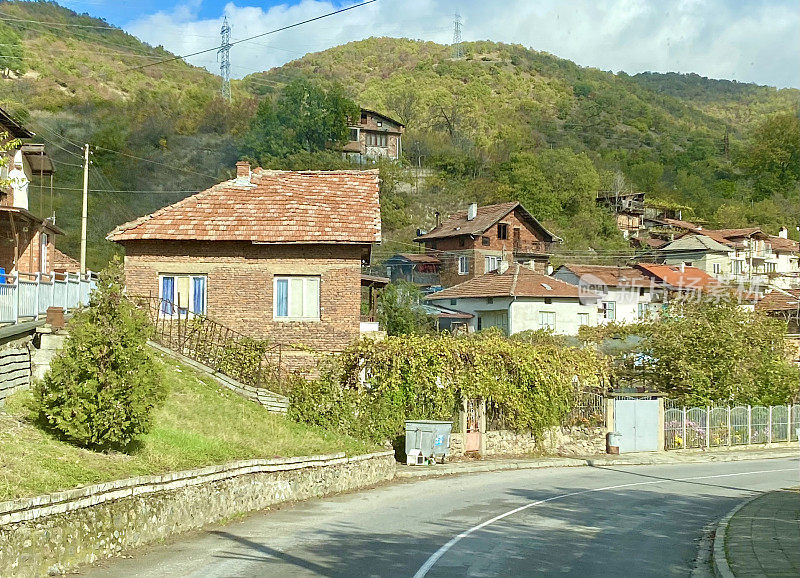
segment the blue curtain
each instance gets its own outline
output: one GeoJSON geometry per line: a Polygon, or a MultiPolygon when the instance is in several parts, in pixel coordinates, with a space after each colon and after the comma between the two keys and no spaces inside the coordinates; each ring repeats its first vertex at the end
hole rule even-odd
{"type": "Polygon", "coordinates": [[[193,292],[192,313],[199,314],[205,314],[206,290],[206,277],[193,277],[193,292]]]}
{"type": "Polygon", "coordinates": [[[276,317],[288,317],[288,279],[278,279],[276,282],[276,311],[275,313],[276,317]]]}
{"type": "Polygon", "coordinates": [[[161,312],[166,315],[173,315],[174,289],[174,277],[163,276],[162,278],[161,305],[161,312]]]}

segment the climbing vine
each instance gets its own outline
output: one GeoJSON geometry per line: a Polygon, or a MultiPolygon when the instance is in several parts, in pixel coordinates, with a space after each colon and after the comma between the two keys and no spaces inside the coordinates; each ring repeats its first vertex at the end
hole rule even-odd
{"type": "Polygon", "coordinates": [[[555,342],[536,344],[507,338],[498,333],[486,332],[475,336],[455,337],[444,335],[409,335],[390,337],[381,341],[363,339],[329,362],[317,380],[294,382],[290,395],[292,418],[379,442],[402,433],[404,419],[453,420],[464,398],[482,398],[502,411],[505,427],[537,433],[549,426],[559,424],[572,408],[576,394],[581,388],[598,387],[607,370],[605,364],[593,350],[562,346],[555,342]]]}

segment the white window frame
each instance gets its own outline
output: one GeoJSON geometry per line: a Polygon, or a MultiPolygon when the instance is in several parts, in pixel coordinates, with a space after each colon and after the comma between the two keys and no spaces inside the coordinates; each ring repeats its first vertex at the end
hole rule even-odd
{"type": "Polygon", "coordinates": [[[355,131],[355,139],[351,138],[351,142],[356,142],[360,141],[360,130],[362,130],[358,127],[349,127],[350,132],[351,131],[355,131]]]}
{"type": "Polygon", "coordinates": [[[500,261],[500,257],[496,256],[485,256],[485,274],[499,269],[500,261]]]}
{"type": "Polygon", "coordinates": [[[465,255],[461,255],[458,259],[458,275],[469,275],[469,258],[465,255]]]}
{"type": "Polygon", "coordinates": [[[578,325],[581,326],[589,326],[590,324],[590,318],[589,313],[585,312],[578,312],[577,315],[578,321],[578,325]]]}
{"type": "Polygon", "coordinates": [[[602,301],[601,306],[604,319],[610,321],[616,321],[616,301],[602,301]],[[612,316],[609,317],[609,310],[612,311],[612,316]]]}
{"type": "Polygon", "coordinates": [[[712,263],[712,270],[714,275],[718,275],[721,274],[721,263],[715,262],[716,263],[712,263]]]}
{"type": "Polygon", "coordinates": [[[178,273],[159,273],[158,278],[159,306],[159,316],[163,318],[177,317],[179,313],[183,317],[184,315],[193,316],[197,314],[205,315],[207,311],[208,297],[208,276],[204,274],[178,273]],[[160,301],[164,299],[163,290],[163,281],[164,277],[173,278],[173,290],[174,294],[170,300],[175,306],[172,314],[164,312],[160,301]],[[205,293],[203,297],[203,304],[202,311],[199,313],[192,311],[195,295],[194,294],[194,278],[204,278],[204,284],[203,285],[205,293]],[[189,294],[187,303],[188,307],[179,307],[178,299],[177,282],[178,278],[189,278],[189,294]]]}
{"type": "Polygon", "coordinates": [[[556,331],[556,315],[555,311],[540,311],[539,314],[540,319],[539,324],[540,329],[548,329],[552,331],[556,331]]]}
{"type": "Polygon", "coordinates": [[[273,278],[273,319],[280,322],[287,321],[298,321],[309,322],[320,321],[321,317],[321,277],[312,275],[275,275],[273,278]],[[287,282],[287,303],[286,307],[287,315],[278,315],[278,283],[284,280],[287,282]],[[299,297],[301,304],[302,312],[300,316],[292,316],[291,313],[295,305],[298,297],[292,290],[293,285],[299,280],[302,281],[302,288],[303,294],[299,297]],[[305,294],[314,284],[316,287],[316,307],[306,311],[306,305],[305,294]]]}

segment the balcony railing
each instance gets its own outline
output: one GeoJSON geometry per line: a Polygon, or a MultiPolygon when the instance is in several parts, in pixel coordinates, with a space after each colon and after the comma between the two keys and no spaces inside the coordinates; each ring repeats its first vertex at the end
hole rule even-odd
{"type": "Polygon", "coordinates": [[[12,273],[0,275],[0,323],[16,324],[25,321],[36,320],[45,315],[49,307],[61,307],[66,312],[88,305],[90,295],[96,286],[96,281],[91,273],[82,274],[74,273],[12,273]]]}

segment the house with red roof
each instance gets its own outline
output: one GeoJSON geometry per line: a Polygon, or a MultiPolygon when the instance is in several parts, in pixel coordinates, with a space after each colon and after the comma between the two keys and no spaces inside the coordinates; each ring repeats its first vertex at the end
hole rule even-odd
{"type": "Polygon", "coordinates": [[[127,289],[130,295],[159,296],[162,316],[204,314],[243,334],[286,344],[300,343],[319,351],[339,351],[360,336],[361,262],[368,262],[372,246],[381,240],[378,171],[276,171],[251,168],[248,162],[239,162],[236,177],[117,228],[106,237],[124,247],[127,289]]]}
{"type": "Polygon", "coordinates": [[[561,240],[547,229],[517,201],[479,207],[473,202],[467,210],[453,214],[431,230],[418,236],[415,241],[425,247],[425,253],[441,259],[440,279],[443,287],[450,287],[486,273],[499,269],[501,263],[510,264],[516,262],[530,265],[540,272],[545,273],[553,249],[561,240]]]}
{"type": "Polygon", "coordinates": [[[507,267],[477,276],[462,283],[431,294],[426,297],[427,302],[472,315],[468,322],[471,331],[477,331],[493,327],[499,328],[507,335],[529,330],[549,330],[556,334],[577,335],[580,325],[597,325],[598,294],[583,290],[577,286],[536,272],[529,266],[516,263],[507,267]]]}

